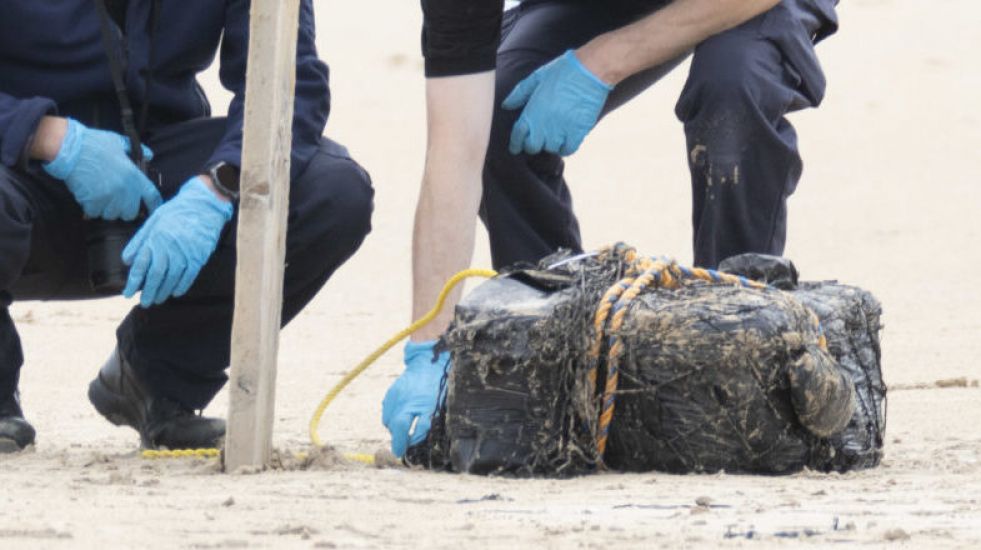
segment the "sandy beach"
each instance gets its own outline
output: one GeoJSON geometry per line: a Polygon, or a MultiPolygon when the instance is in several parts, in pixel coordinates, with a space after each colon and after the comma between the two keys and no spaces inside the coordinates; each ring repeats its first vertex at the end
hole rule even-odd
{"type": "MultiPolygon", "coordinates": [[[[0,458],[0,548],[649,548],[754,547],[848,543],[869,547],[980,548],[981,535],[981,293],[977,281],[981,266],[981,31],[981,4],[974,0],[845,0],[840,6],[841,31],[818,47],[830,86],[822,108],[793,115],[805,161],[804,176],[791,204],[788,252],[806,279],[835,279],[869,289],[884,303],[883,366],[889,389],[886,459],[878,470],[840,475],[804,473],[787,477],[638,475],[605,474],[570,480],[519,480],[446,475],[323,459],[309,470],[280,469],[252,475],[223,475],[210,460],[145,461],[138,456],[135,432],[111,426],[92,409],[85,396],[87,385],[113,347],[115,326],[133,304],[121,299],[76,303],[17,303],[13,308],[27,356],[21,383],[25,412],[39,432],[34,450],[0,458]]],[[[330,65],[334,105],[326,134],[345,144],[373,176],[377,194],[372,233],[362,248],[282,336],[274,445],[288,454],[308,450],[307,422],[321,396],[364,356],[409,321],[411,224],[423,159],[425,123],[418,1],[317,2],[320,53],[330,65]]],[[[587,248],[626,240],[641,250],[691,261],[690,190],[682,129],[672,111],[687,71],[683,65],[656,87],[604,121],[567,165],[587,248]]],[[[402,367],[400,354],[392,351],[352,385],[326,413],[322,436],[341,452],[373,453],[389,444],[380,419],[381,398],[402,367]]],[[[229,101],[212,71],[203,81],[218,114],[229,101]]],[[[490,267],[486,239],[482,229],[473,266],[490,267]]],[[[205,413],[225,416],[228,392],[222,392],[205,413]]]]}

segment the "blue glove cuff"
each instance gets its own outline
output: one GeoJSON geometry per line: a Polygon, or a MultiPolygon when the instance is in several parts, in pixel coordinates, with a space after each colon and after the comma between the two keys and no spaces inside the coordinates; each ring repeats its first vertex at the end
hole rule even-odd
{"type": "Polygon", "coordinates": [[[60,180],[66,180],[72,173],[79,159],[82,147],[83,135],[86,127],[74,119],[69,118],[67,129],[58,153],[53,161],[46,163],[42,163],[42,168],[51,176],[60,180]]]}
{"type": "Polygon", "coordinates": [[[444,369],[450,358],[449,352],[441,352],[434,361],[434,349],[438,340],[430,340],[416,343],[410,340],[406,342],[404,350],[404,363],[409,367],[416,365],[416,360],[423,359],[422,364],[428,365],[434,365],[444,369]]]}
{"type": "Polygon", "coordinates": [[[588,69],[577,57],[574,50],[570,49],[564,53],[564,58],[583,75],[607,92],[612,91],[615,87],[605,82],[588,69]]]}
{"type": "Polygon", "coordinates": [[[431,340],[420,342],[415,342],[409,339],[404,346],[404,361],[407,363],[419,356],[425,354],[431,359],[437,340],[431,340]]]}
{"type": "Polygon", "coordinates": [[[178,195],[181,199],[205,204],[210,210],[222,216],[224,222],[228,222],[233,215],[234,209],[232,204],[219,198],[216,195],[199,176],[195,176],[185,183],[182,187],[178,195]]]}

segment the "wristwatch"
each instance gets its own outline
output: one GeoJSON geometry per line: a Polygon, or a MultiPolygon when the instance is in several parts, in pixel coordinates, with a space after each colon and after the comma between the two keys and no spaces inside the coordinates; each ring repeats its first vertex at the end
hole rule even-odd
{"type": "Polygon", "coordinates": [[[234,202],[238,200],[240,195],[240,170],[234,166],[224,162],[221,162],[211,167],[208,172],[213,182],[215,189],[223,196],[234,202]]]}

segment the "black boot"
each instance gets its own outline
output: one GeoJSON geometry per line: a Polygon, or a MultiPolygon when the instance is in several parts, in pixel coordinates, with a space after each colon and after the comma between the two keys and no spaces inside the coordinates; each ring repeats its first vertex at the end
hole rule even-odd
{"type": "Polygon", "coordinates": [[[19,402],[17,392],[7,398],[0,398],[0,454],[17,452],[34,443],[36,434],[35,430],[24,418],[19,402]]]}
{"type": "Polygon", "coordinates": [[[99,413],[117,426],[124,425],[135,429],[140,433],[142,447],[148,449],[168,448],[173,449],[217,448],[221,446],[225,432],[225,420],[199,416],[192,410],[170,399],[152,395],[138,379],[132,367],[116,348],[95,379],[91,382],[88,394],[90,401],[99,413]]]}

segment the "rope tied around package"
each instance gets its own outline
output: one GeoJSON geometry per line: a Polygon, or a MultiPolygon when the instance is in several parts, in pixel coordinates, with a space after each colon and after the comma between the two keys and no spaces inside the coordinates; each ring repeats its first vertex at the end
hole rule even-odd
{"type": "MultiPolygon", "coordinates": [[[[599,368],[604,342],[607,347],[604,388],[599,402],[599,416],[594,433],[599,463],[602,468],[610,430],[616,407],[616,394],[619,384],[619,361],[625,349],[621,332],[629,305],[647,288],[678,289],[689,281],[703,281],[711,284],[730,285],[759,290],[769,288],[767,284],[738,276],[709,269],[681,266],[671,258],[641,256],[634,248],[622,243],[601,250],[600,257],[619,256],[625,266],[623,278],[609,288],[602,297],[597,307],[593,324],[595,336],[588,353],[589,368],[587,374],[590,394],[597,394],[599,368]]],[[[816,314],[810,312],[819,334],[818,346],[827,350],[827,342],[816,314]]]]}

